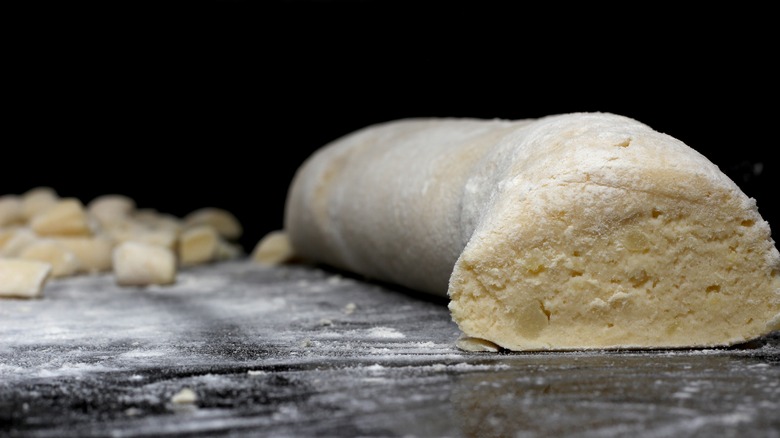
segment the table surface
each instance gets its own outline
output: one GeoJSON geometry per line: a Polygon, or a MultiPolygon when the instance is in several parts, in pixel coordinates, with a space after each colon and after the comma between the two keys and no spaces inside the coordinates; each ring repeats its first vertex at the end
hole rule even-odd
{"type": "Polygon", "coordinates": [[[324,436],[398,437],[669,436],[780,437],[780,333],[733,348],[647,351],[607,351],[523,353],[477,353],[460,351],[454,346],[460,332],[450,318],[445,301],[387,285],[371,283],[329,269],[307,266],[263,267],[245,259],[184,269],[173,286],[118,287],[110,274],[50,280],[40,300],[0,300],[0,436],[60,437],[255,436],[291,437],[324,436]],[[176,395],[189,388],[196,399],[182,402],[176,395]]]}

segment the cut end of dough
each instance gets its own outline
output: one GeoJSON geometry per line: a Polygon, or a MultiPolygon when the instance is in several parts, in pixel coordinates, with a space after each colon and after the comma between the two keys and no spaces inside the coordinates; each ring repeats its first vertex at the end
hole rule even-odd
{"type": "Polygon", "coordinates": [[[777,329],[780,310],[780,258],[770,237],[768,224],[760,218],[754,206],[736,192],[712,186],[709,195],[691,201],[660,193],[578,183],[539,190],[544,203],[518,208],[512,222],[472,239],[458,262],[450,283],[451,309],[453,317],[467,335],[488,339],[510,350],[557,350],[580,349],[710,347],[732,345],[755,339],[777,329]],[[583,200],[579,203],[564,202],[566,198],[583,200]]]}

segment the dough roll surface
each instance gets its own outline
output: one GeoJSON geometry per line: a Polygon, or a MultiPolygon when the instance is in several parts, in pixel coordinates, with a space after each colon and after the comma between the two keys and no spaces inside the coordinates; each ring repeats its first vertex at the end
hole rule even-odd
{"type": "Polygon", "coordinates": [[[561,350],[603,348],[668,348],[730,345],[754,339],[780,328],[780,256],[753,199],[748,197],[708,159],[680,141],[627,117],[606,113],[572,113],[525,120],[497,120],[441,118],[402,119],[368,126],[325,145],[302,164],[291,183],[285,208],[285,228],[295,252],[303,258],[420,291],[449,297],[452,317],[466,336],[484,339],[511,350],[561,350]]]}

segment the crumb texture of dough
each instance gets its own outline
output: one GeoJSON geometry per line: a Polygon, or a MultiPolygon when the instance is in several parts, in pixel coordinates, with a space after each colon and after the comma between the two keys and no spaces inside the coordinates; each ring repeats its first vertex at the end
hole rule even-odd
{"type": "Polygon", "coordinates": [[[317,151],[298,169],[288,193],[284,227],[297,256],[421,291],[450,297],[450,313],[466,337],[484,339],[509,350],[546,350],[709,347],[731,345],[755,339],[780,328],[780,255],[754,200],[697,150],[634,119],[610,113],[571,113],[517,121],[450,118],[404,119],[369,126],[334,141],[317,151]]]}

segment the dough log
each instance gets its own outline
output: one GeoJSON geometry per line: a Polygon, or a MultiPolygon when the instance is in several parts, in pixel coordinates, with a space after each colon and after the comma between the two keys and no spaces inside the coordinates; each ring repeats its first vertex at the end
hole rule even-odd
{"type": "Polygon", "coordinates": [[[678,140],[627,117],[605,113],[573,113],[526,120],[438,119],[405,119],[369,126],[336,140],[315,152],[298,170],[288,192],[284,224],[295,252],[299,257],[424,292],[448,296],[451,315],[465,335],[490,341],[509,350],[546,350],[707,347],[731,345],[755,339],[780,328],[780,258],[766,221],[760,216],[755,202],[703,155],[678,140]]]}

